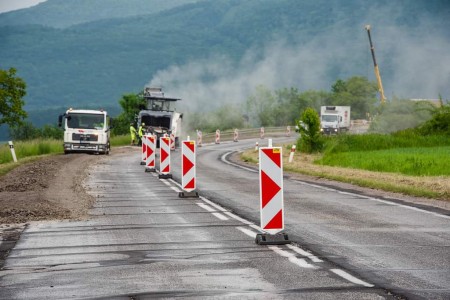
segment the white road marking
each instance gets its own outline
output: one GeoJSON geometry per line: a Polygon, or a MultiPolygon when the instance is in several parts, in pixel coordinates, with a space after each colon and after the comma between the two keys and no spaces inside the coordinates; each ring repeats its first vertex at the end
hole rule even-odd
{"type": "Polygon", "coordinates": [[[222,155],[221,158],[222,162],[224,162],[226,164],[238,167],[242,169],[244,169],[252,172],[257,173],[260,171],[249,168],[243,166],[238,164],[233,163],[227,160],[226,161],[226,156],[234,152],[232,151],[230,152],[228,152],[222,155]]]}
{"type": "Polygon", "coordinates": [[[248,225],[252,228],[253,228],[262,233],[264,233],[264,231],[258,226],[254,224],[252,224],[248,225]]]}
{"type": "Polygon", "coordinates": [[[257,233],[254,232],[246,228],[242,227],[237,227],[235,228],[247,235],[253,238],[256,238],[257,233]]]}
{"type": "Polygon", "coordinates": [[[224,221],[229,220],[227,217],[220,213],[215,212],[211,214],[213,215],[219,219],[224,221]]]}
{"type": "Polygon", "coordinates": [[[209,212],[215,212],[217,211],[213,208],[203,203],[196,203],[197,205],[206,210],[209,212]]]}
{"type": "Polygon", "coordinates": [[[253,223],[242,218],[232,213],[227,211],[228,212],[224,212],[224,213],[232,218],[233,218],[247,225],[253,225],[253,223]]]}
{"type": "Polygon", "coordinates": [[[169,187],[176,192],[178,192],[178,193],[182,191],[176,187],[172,186],[169,187]]]}
{"type": "Polygon", "coordinates": [[[224,208],[214,203],[206,198],[202,196],[199,197],[205,202],[214,207],[218,210],[224,212],[228,211],[224,208]]]}
{"type": "Polygon", "coordinates": [[[348,273],[340,269],[330,269],[330,271],[343,278],[355,284],[361,285],[367,287],[373,287],[375,286],[359,279],[348,273]]]}
{"type": "Polygon", "coordinates": [[[311,264],[310,264],[304,259],[297,258],[294,253],[291,253],[287,251],[281,249],[277,246],[268,246],[269,250],[270,249],[281,256],[288,258],[290,262],[291,262],[303,268],[313,269],[317,269],[317,267],[311,264]]]}
{"type": "Polygon", "coordinates": [[[324,261],[320,259],[314,255],[309,252],[305,251],[302,249],[298,247],[293,245],[287,244],[286,246],[297,253],[302,255],[308,258],[312,261],[318,263],[322,262],[324,261]]]}

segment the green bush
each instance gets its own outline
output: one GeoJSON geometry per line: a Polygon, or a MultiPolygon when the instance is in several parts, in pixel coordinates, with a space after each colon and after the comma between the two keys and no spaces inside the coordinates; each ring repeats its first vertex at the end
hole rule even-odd
{"type": "Polygon", "coordinates": [[[323,147],[324,143],[324,139],[320,132],[320,119],[318,113],[312,108],[307,108],[303,113],[300,120],[302,123],[299,122],[300,137],[297,141],[297,147],[300,151],[310,153],[321,151],[323,147]]]}

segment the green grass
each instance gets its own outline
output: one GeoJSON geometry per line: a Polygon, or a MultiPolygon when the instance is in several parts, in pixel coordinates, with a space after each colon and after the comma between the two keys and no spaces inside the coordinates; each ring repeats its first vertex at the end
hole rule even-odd
{"type": "Polygon", "coordinates": [[[347,152],[380,150],[402,148],[412,148],[433,147],[450,146],[450,137],[446,135],[423,136],[418,134],[411,130],[407,130],[388,135],[384,134],[343,135],[335,136],[326,138],[326,142],[324,154],[347,152]]]}
{"type": "MultiPolygon", "coordinates": [[[[54,154],[63,153],[63,148],[61,140],[48,139],[37,139],[39,140],[23,141],[14,142],[14,149],[18,160],[28,157],[50,154],[54,154]]],[[[0,164],[8,163],[13,161],[12,155],[8,144],[0,146],[0,164]]]]}
{"type": "Polygon", "coordinates": [[[121,146],[130,145],[131,141],[131,138],[129,134],[127,135],[125,135],[111,136],[111,145],[112,147],[121,146]]]}
{"type": "Polygon", "coordinates": [[[353,168],[379,172],[386,172],[397,173],[414,176],[450,176],[450,146],[445,147],[426,147],[404,148],[397,148],[384,150],[368,151],[354,151],[328,154],[316,162],[317,164],[353,168]]]}

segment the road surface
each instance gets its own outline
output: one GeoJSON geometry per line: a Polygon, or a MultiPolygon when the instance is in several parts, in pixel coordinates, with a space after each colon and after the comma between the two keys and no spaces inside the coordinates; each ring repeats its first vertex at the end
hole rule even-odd
{"type": "Polygon", "coordinates": [[[174,180],[159,179],[156,173],[146,173],[140,163],[140,152],[117,155],[92,169],[85,188],[98,200],[90,212],[91,220],[82,222],[52,222],[32,223],[25,231],[6,261],[4,270],[0,272],[0,299],[65,299],[69,298],[132,299],[167,298],[218,299],[296,299],[300,298],[317,299],[450,299],[450,218],[445,211],[429,211],[391,201],[315,185],[288,178],[284,179],[286,220],[286,229],[292,244],[280,246],[259,246],[253,241],[259,230],[259,199],[258,174],[251,168],[238,166],[229,160],[231,152],[255,145],[255,140],[198,147],[197,166],[199,198],[179,198],[180,150],[172,153],[172,172],[174,180]]]}

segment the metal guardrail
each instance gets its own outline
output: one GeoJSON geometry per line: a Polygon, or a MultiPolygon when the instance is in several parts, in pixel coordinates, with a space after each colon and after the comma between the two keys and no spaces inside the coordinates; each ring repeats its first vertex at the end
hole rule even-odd
{"type": "MultiPolygon", "coordinates": [[[[244,129],[238,129],[239,139],[260,138],[260,128],[246,128],[244,129]]],[[[287,131],[287,126],[283,127],[264,127],[265,137],[285,136],[287,131]]],[[[234,129],[232,130],[220,131],[220,141],[232,141],[234,137],[234,129]]],[[[215,142],[216,133],[214,132],[212,133],[207,133],[202,135],[202,143],[208,143],[215,142]]],[[[290,126],[291,130],[291,136],[294,132],[295,134],[294,130],[295,126],[290,126]]],[[[191,138],[195,137],[196,140],[197,138],[196,132],[191,138]]]]}

